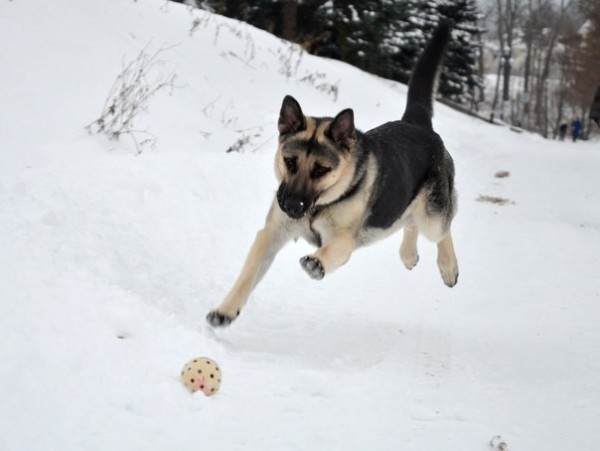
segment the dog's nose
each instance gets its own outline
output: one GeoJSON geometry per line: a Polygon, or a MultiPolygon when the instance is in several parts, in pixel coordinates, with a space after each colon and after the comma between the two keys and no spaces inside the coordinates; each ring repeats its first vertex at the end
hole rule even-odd
{"type": "Polygon", "coordinates": [[[306,212],[308,208],[308,203],[300,198],[290,197],[285,200],[284,205],[284,211],[291,217],[295,219],[301,218],[306,212]]]}

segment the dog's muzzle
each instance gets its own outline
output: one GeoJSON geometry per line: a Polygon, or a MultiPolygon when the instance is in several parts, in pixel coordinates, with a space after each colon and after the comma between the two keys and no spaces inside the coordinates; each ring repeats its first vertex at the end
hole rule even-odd
{"type": "Polygon", "coordinates": [[[279,202],[280,208],[290,217],[294,219],[299,219],[303,217],[307,212],[311,204],[311,203],[305,200],[295,197],[288,197],[283,200],[279,202]]]}
{"type": "Polygon", "coordinates": [[[315,201],[307,198],[291,194],[284,193],[284,189],[280,189],[277,194],[278,203],[282,211],[286,213],[291,219],[299,219],[305,216],[309,210],[313,207],[315,201]]]}

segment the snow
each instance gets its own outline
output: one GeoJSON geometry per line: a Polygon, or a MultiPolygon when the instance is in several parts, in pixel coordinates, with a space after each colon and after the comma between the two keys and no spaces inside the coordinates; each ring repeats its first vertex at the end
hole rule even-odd
{"type": "Polygon", "coordinates": [[[457,287],[445,288],[435,266],[435,246],[420,239],[420,263],[411,273],[403,268],[398,255],[400,236],[357,251],[347,265],[319,282],[309,280],[297,263],[310,247],[300,242],[285,247],[239,318],[230,328],[213,330],[203,320],[232,284],[277,188],[272,171],[278,109],[285,93],[294,95],[308,114],[331,115],[350,105],[363,131],[402,114],[406,87],[362,73],[342,63],[309,56],[266,33],[237,22],[159,0],[76,2],[57,0],[53,2],[0,1],[0,321],[0,450],[188,450],[210,447],[221,450],[488,450],[490,439],[500,434],[510,450],[596,450],[600,439],[600,279],[598,275],[600,240],[600,154],[597,143],[551,141],[480,122],[437,104],[434,124],[455,158],[460,206],[453,232],[461,273],[457,287]],[[156,74],[176,72],[176,88],[156,94],[135,126],[157,136],[156,147],[138,150],[126,136],[116,143],[83,128],[98,117],[111,85],[123,66],[145,47],[166,48],[156,74]],[[224,373],[220,392],[211,398],[189,393],[179,379],[182,364],[197,355],[215,358],[224,373]],[[476,201],[481,194],[511,200],[506,206],[476,201]],[[241,138],[250,136],[243,152],[224,152],[241,138]],[[508,178],[494,178],[498,169],[511,172],[508,178]],[[315,80],[338,91],[319,88],[315,80]]]}

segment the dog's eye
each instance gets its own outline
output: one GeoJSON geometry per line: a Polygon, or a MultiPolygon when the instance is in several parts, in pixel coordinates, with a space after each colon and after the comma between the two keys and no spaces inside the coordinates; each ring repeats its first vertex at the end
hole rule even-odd
{"type": "Polygon", "coordinates": [[[316,164],[311,172],[311,178],[316,179],[322,177],[331,171],[331,168],[323,166],[319,164],[316,164]]]}
{"type": "Polygon", "coordinates": [[[297,158],[295,157],[286,157],[288,158],[284,158],[284,162],[287,168],[290,173],[295,174],[297,171],[297,158]]]}

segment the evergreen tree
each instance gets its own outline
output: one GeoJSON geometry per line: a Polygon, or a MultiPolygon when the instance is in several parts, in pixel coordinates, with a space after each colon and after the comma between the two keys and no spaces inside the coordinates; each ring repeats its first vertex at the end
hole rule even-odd
{"type": "Polygon", "coordinates": [[[331,40],[339,55],[340,59],[368,71],[377,73],[381,65],[381,54],[376,50],[381,39],[382,28],[381,23],[380,0],[361,0],[348,2],[339,0],[329,0],[320,7],[319,13],[325,27],[331,31],[331,40]]]}
{"type": "MultiPolygon", "coordinates": [[[[417,59],[423,50],[429,36],[434,29],[438,19],[437,15],[432,15],[432,9],[427,1],[421,0],[408,0],[401,3],[403,8],[397,10],[395,20],[390,23],[387,32],[387,39],[384,43],[384,51],[387,51],[391,66],[391,78],[402,83],[407,83],[417,59]]],[[[398,8],[394,1],[386,1],[389,8],[398,8]]]]}
{"type": "Polygon", "coordinates": [[[477,71],[478,44],[477,37],[481,31],[477,24],[478,18],[478,11],[475,0],[409,0],[402,3],[404,8],[397,21],[391,24],[389,32],[390,38],[387,46],[393,65],[391,78],[407,84],[416,61],[441,18],[450,18],[454,23],[452,36],[443,65],[438,90],[439,95],[459,103],[468,103],[474,98],[474,89],[482,83],[477,71]],[[392,46],[400,49],[394,52],[392,46]]]}
{"type": "Polygon", "coordinates": [[[415,1],[411,0],[400,2],[393,0],[381,0],[381,15],[386,18],[387,23],[382,24],[382,37],[379,46],[379,50],[385,63],[383,72],[378,74],[402,82],[407,82],[410,75],[411,64],[419,52],[420,48],[410,37],[414,37],[418,29],[410,20],[412,11],[414,11],[415,1]]]}
{"type": "Polygon", "coordinates": [[[481,51],[478,38],[482,31],[478,24],[479,14],[475,0],[439,0],[436,10],[441,17],[452,19],[455,24],[452,35],[452,39],[449,45],[440,79],[439,93],[442,97],[447,98],[456,102],[465,104],[473,101],[475,96],[475,88],[483,84],[477,70],[478,52],[481,51]]]}

